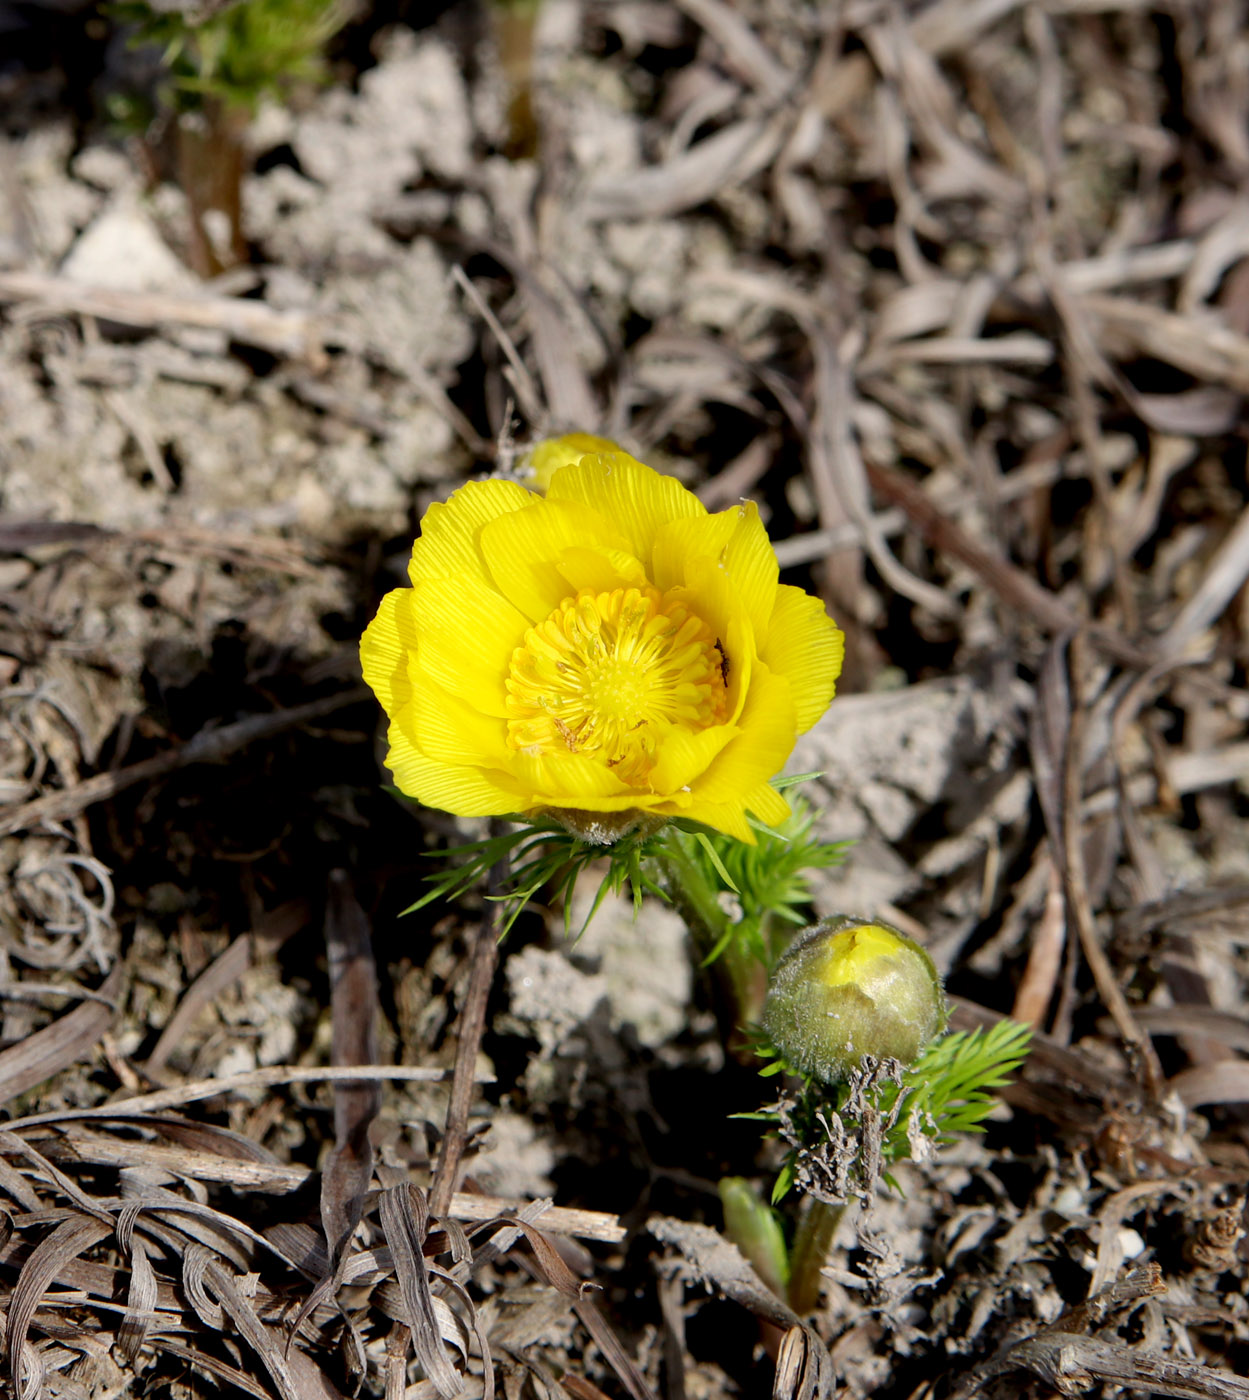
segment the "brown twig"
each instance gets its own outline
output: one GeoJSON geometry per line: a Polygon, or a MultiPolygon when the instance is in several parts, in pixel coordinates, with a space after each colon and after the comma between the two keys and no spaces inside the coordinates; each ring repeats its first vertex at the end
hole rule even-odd
{"type": "Polygon", "coordinates": [[[220,331],[237,341],[307,361],[317,369],[325,366],[324,329],[305,312],[280,310],[254,300],[201,293],[174,293],[126,290],[83,284],[52,274],[24,271],[0,271],[0,302],[32,302],[47,309],[84,315],[131,326],[152,328],[169,323],[220,331]]]}
{"type": "Polygon", "coordinates": [[[76,1062],[96,1045],[113,1023],[122,982],[122,970],[120,965],[113,968],[99,991],[99,998],[85,1002],[38,1031],[0,1052],[0,1103],[9,1101],[76,1062]]]}
{"type": "Polygon", "coordinates": [[[87,1109],[63,1108],[25,1116],[5,1124],[6,1129],[12,1131],[38,1126],[76,1121],[136,1118],[194,1102],[235,1093],[299,1083],[338,1082],[371,1079],[432,1083],[442,1082],[447,1077],[444,1069],[409,1066],[349,1066],[327,1067],[278,1065],[218,1078],[203,1079],[87,1109]]]}
{"type": "Polygon", "coordinates": [[[1081,649],[1078,636],[1072,644],[1072,700],[1063,775],[1062,871],[1068,914],[1075,924],[1082,951],[1092,973],[1096,988],[1124,1041],[1136,1049],[1145,1074],[1148,1091],[1156,1101],[1165,1079],[1151,1041],[1137,1024],[1100,941],[1094,920],[1086,879],[1081,815],[1083,799],[1085,727],[1085,709],[1080,693],[1081,649]]]}
{"type": "Polygon", "coordinates": [[[1062,888],[1057,869],[1051,864],[1043,914],[1036,924],[1035,933],[1024,973],[1017,990],[1011,1018],[1035,1027],[1040,1025],[1051,1002],[1059,974],[1067,937],[1067,929],[1062,888]]]}
{"type": "Polygon", "coordinates": [[[900,473],[877,463],[867,462],[867,474],[873,488],[905,511],[924,537],[938,550],[969,566],[1004,604],[1025,614],[1045,630],[1057,634],[1085,627],[1088,637],[1101,650],[1121,664],[1146,670],[1157,660],[1150,653],[1114,631],[1094,625],[1088,626],[1062,601],[1009,562],[977,544],[955,523],[942,514],[917,487],[900,473]]]}
{"type": "MultiPolygon", "coordinates": [[[[330,967],[332,1037],[331,1056],[335,1066],[377,1062],[379,1011],[377,974],[368,919],[355,896],[348,872],[340,869],[331,872],[327,904],[326,939],[330,967]]],[[[321,1214],[334,1276],[342,1262],[348,1243],[360,1221],[375,1161],[369,1130],[381,1107],[381,1082],[374,1080],[338,1082],[333,1089],[335,1142],[322,1173],[321,1214]]]]}
{"type": "Polygon", "coordinates": [[[967,1400],[993,1378],[1015,1369],[1034,1371],[1066,1394],[1084,1394],[1096,1379],[1191,1400],[1248,1400],[1249,1382],[1197,1363],[1087,1336],[1086,1332],[1105,1323],[1111,1316],[1165,1290],[1157,1264],[1134,1269],[1031,1336],[1009,1343],[970,1373],[954,1392],[954,1400],[967,1400]]]}
{"type": "MultiPolygon", "coordinates": [[[[430,1195],[431,1214],[436,1217],[446,1214],[454,1192],[459,1165],[468,1140],[468,1120],[476,1084],[476,1061],[485,1024],[487,1003],[499,957],[500,926],[503,915],[502,906],[492,902],[478,924],[471,952],[472,965],[466,999],[460,1017],[455,1065],[441,1149],[430,1195]]],[[[506,877],[506,864],[502,862],[491,871],[489,894],[498,894],[506,877]]]]}
{"type": "Polygon", "coordinates": [[[309,911],[303,901],[295,900],[284,905],[265,916],[264,925],[235,939],[191,984],[163,1029],[144,1067],[147,1076],[158,1080],[175,1050],[200,1013],[246,972],[253,962],[258,946],[274,949],[305,926],[309,911]]]}
{"type": "Polygon", "coordinates": [[[145,1066],[146,1073],[158,1081],[170,1057],[199,1014],[209,1006],[215,1004],[222,993],[239,979],[251,965],[253,948],[252,935],[244,934],[233,941],[195,980],[187,990],[164,1028],[145,1066]]]}
{"type": "Polygon", "coordinates": [[[98,802],[107,800],[139,783],[153,782],[192,764],[221,761],[253,743],[267,740],[289,729],[314,721],[366,698],[371,693],[363,685],[285,710],[248,717],[216,730],[204,730],[179,747],[119,770],[97,774],[70,788],[46,794],[19,806],[0,819],[0,836],[68,820],[98,802]]]}
{"type": "Polygon", "coordinates": [[[1098,1381],[1142,1392],[1151,1392],[1184,1400],[1249,1400],[1249,1381],[1198,1362],[1149,1352],[1125,1343],[1116,1344],[1098,1339],[1056,1333],[1022,1342],[1012,1353],[1013,1366],[1033,1371],[1066,1395],[1088,1394],[1098,1381]]]}
{"type": "Polygon", "coordinates": [[[1112,1342],[1085,1335],[1086,1331],[1105,1323],[1112,1315],[1164,1291],[1161,1272],[1155,1263],[1130,1271],[1034,1335],[1003,1347],[992,1359],[978,1367],[955,1392],[953,1400],[966,1400],[989,1380],[1011,1370],[1031,1370],[1065,1394],[1086,1394],[1096,1380],[1191,1400],[1249,1400],[1249,1382],[1200,1363],[1163,1355],[1121,1342],[1112,1342]]]}
{"type": "Polygon", "coordinates": [[[614,1330],[602,1315],[593,1299],[588,1296],[584,1296],[572,1305],[578,1317],[589,1332],[602,1353],[633,1400],[658,1400],[631,1357],[621,1343],[614,1330]]]}
{"type": "MultiPolygon", "coordinates": [[[[1139,1097],[1139,1089],[1131,1081],[1077,1050],[1070,1049],[1039,1031],[1034,1031],[1027,1060],[1021,1074],[1023,1078],[1052,1077],[1064,1083],[1077,1086],[1083,1091],[1104,1101],[1109,1099],[1132,1105],[1139,1097]]],[[[959,997],[951,997],[950,1029],[967,1031],[994,1026],[1004,1019],[999,1013],[959,997]]]]}

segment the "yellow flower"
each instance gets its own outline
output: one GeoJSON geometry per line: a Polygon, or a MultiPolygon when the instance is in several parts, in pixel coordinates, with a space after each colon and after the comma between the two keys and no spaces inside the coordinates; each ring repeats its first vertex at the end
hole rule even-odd
{"type": "Polygon", "coordinates": [[[788,816],[788,803],[767,782],[783,767],[798,735],[817,722],[832,696],[842,657],[842,637],[817,598],[778,582],[778,563],[752,502],[711,515],[685,488],[597,438],[600,450],[573,457],[586,438],[576,435],[547,444],[543,457],[560,459],[543,498],[506,479],[470,483],[427,512],[408,567],[412,587],[388,594],[361,642],[363,671],[390,718],[388,765],[400,790],[426,804],[461,815],[553,814],[590,839],[609,841],[639,823],[683,817],[753,843],[746,812],[772,826],[788,816]]]}

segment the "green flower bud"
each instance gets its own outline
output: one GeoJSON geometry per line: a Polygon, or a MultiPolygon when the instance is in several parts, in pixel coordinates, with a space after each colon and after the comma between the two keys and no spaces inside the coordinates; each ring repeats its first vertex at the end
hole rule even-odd
{"type": "Polygon", "coordinates": [[[866,1055],[912,1063],[947,1020],[939,974],[930,956],[920,945],[896,929],[881,923],[841,916],[819,922],[798,935],[777,965],[762,1013],[762,1026],[776,1050],[793,1070],[829,1083],[844,1080],[866,1055]]]}

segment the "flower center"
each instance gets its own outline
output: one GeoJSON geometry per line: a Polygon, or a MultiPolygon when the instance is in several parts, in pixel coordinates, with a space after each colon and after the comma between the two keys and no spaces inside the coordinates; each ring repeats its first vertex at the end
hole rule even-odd
{"type": "Polygon", "coordinates": [[[721,644],[702,621],[683,605],[651,588],[619,588],[605,594],[585,590],[561,603],[543,622],[531,628],[512,656],[507,684],[508,741],[518,749],[537,754],[573,752],[597,757],[629,784],[645,785],[664,733],[674,725],[697,731],[722,721],[725,712],[728,663],[721,644]]]}

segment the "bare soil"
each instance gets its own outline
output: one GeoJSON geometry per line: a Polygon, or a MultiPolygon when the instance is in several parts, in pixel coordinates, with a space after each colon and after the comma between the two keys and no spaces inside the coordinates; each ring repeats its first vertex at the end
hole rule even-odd
{"type": "Polygon", "coordinates": [[[333,84],[261,110],[249,131],[244,213],[250,261],[206,287],[190,273],[187,207],[156,142],[121,136],[101,114],[136,60],[97,15],[5,1],[0,11],[0,1081],[0,1294],[9,1390],[24,1397],[442,1395],[701,1397],[754,1394],[948,1398],[1133,1393],[1248,1398],[1249,738],[1245,393],[1249,387],[1249,23],[1240,0],[808,5],[804,0],[544,0],[536,20],[529,129],[519,116],[490,6],[377,7],[335,41],[333,84]],[[713,993],[668,909],[609,907],[570,945],[561,908],[528,911],[493,961],[490,906],[476,899],[403,917],[436,853],[485,829],[400,803],[384,789],[379,711],[360,683],[355,643],[382,592],[398,583],[422,510],[473,474],[513,470],[518,444],[572,428],[610,434],[720,507],[746,494],[761,503],[788,580],[822,593],[849,637],[843,692],[795,754],[827,839],[855,841],[847,863],[816,880],[813,912],[875,913],[923,939],[941,968],[963,1026],[1010,1014],[1039,1026],[1035,1052],[983,1137],[958,1144],[843,1220],[819,1312],[798,1324],[724,1239],[715,1183],[727,1173],[769,1183],[778,1149],[740,1119],[770,1092],[726,1044],[713,993]]]}

